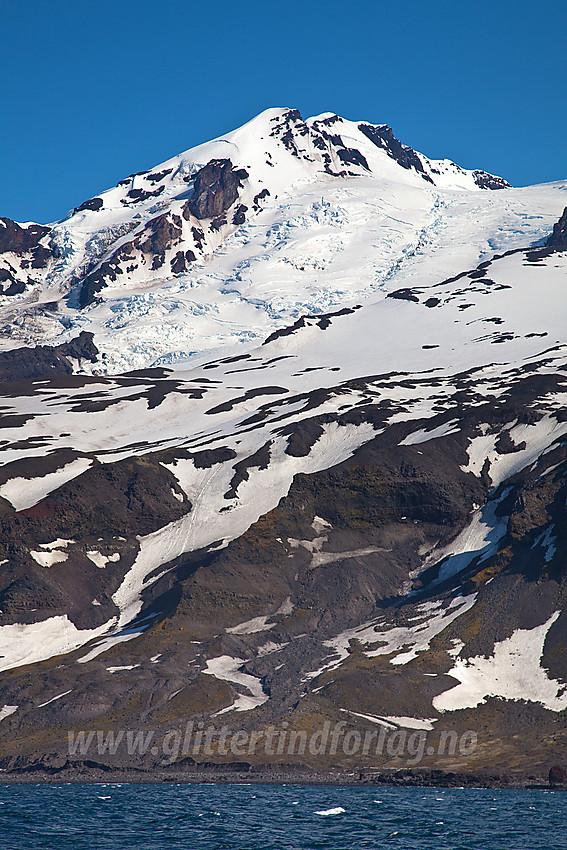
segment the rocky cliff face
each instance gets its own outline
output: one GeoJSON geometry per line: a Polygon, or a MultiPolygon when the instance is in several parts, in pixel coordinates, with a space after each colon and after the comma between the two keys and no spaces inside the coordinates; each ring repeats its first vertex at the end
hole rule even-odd
{"type": "Polygon", "coordinates": [[[567,206],[564,210],[562,215],[558,222],[554,226],[553,231],[547,240],[546,245],[557,250],[567,250],[567,206]]]}
{"type": "MultiPolygon", "coordinates": [[[[428,253],[428,240],[456,226],[444,211],[455,196],[470,241],[485,239],[475,227],[484,194],[478,188],[437,193],[430,162],[400,145],[384,125],[350,138],[337,115],[306,122],[295,111],[280,110],[264,124],[269,143],[260,170],[243,135],[208,149],[206,164],[178,163],[133,177],[74,212],[85,225],[117,203],[124,218],[96,227],[62,306],[46,300],[9,307],[15,336],[29,332],[36,345],[12,346],[0,354],[2,440],[0,450],[0,765],[15,775],[72,775],[91,770],[248,770],[249,765],[361,772],[396,769],[546,776],[565,743],[567,703],[566,527],[567,387],[565,324],[560,309],[567,263],[561,248],[564,213],[545,248],[541,234],[479,262],[465,263],[461,253],[428,253]],[[294,297],[310,267],[322,286],[348,278],[355,256],[361,276],[368,229],[378,240],[386,219],[364,219],[366,194],[394,186],[396,202],[434,197],[434,211],[411,256],[399,257],[374,287],[332,309],[300,307],[290,322],[264,326],[267,333],[185,359],[180,369],[151,365],[145,352],[144,368],[111,369],[112,334],[67,331],[65,341],[36,344],[61,315],[104,313],[110,332],[133,328],[132,346],[143,347],[149,312],[160,308],[164,345],[177,346],[178,332],[168,318],[173,302],[189,298],[196,323],[213,291],[220,322],[246,308],[274,317],[268,286],[294,297]],[[299,181],[291,193],[259,182],[282,167],[278,155],[299,181]],[[133,286],[128,315],[113,294],[125,278],[133,286]],[[127,744],[126,734],[152,733],[144,752],[127,744]],[[242,160],[214,155],[230,143],[244,152],[242,160]],[[289,203],[286,221],[272,219],[289,203]],[[378,161],[386,176],[374,181],[378,161]]],[[[49,241],[48,277],[73,254],[61,231],[4,225],[28,256],[49,241]]],[[[519,200],[505,188],[491,207],[498,229],[519,200]]],[[[563,191],[544,189],[539,210],[559,209],[563,191]]],[[[372,204],[393,213],[386,189],[372,204]]],[[[404,216],[418,215],[409,201],[404,216]]]]}
{"type": "Polygon", "coordinates": [[[0,283],[2,287],[1,295],[8,297],[18,295],[25,291],[26,287],[34,284],[41,275],[41,271],[47,267],[51,254],[46,238],[50,232],[50,228],[35,224],[30,224],[22,226],[7,218],[0,218],[0,283]]]}
{"type": "MultiPolygon", "coordinates": [[[[79,296],[79,306],[83,308],[95,302],[97,293],[116,282],[120,283],[120,276],[127,276],[137,272],[157,272],[163,274],[162,270],[174,275],[187,271],[188,266],[203,254],[204,235],[203,220],[209,220],[209,227],[214,231],[218,231],[222,225],[227,225],[227,213],[237,200],[242,182],[248,175],[244,169],[235,169],[229,160],[211,160],[192,177],[193,188],[191,196],[176,213],[171,211],[162,213],[150,219],[143,230],[131,241],[123,242],[113,254],[87,275],[82,283],[79,296]]],[[[242,224],[245,219],[244,212],[247,206],[239,205],[233,212],[233,224],[242,224]]]]}
{"type": "Polygon", "coordinates": [[[39,345],[32,348],[19,348],[15,350],[0,352],[0,382],[5,383],[10,383],[42,378],[49,378],[55,375],[72,374],[75,368],[85,361],[96,362],[98,351],[92,341],[93,334],[83,331],[69,342],[55,346],[39,345]]]}
{"type": "Polygon", "coordinates": [[[220,216],[228,210],[237,199],[243,180],[249,176],[245,169],[235,169],[229,160],[212,160],[196,174],[194,181],[194,191],[190,200],[186,202],[184,209],[184,215],[190,214],[199,219],[211,219],[220,216]]]}

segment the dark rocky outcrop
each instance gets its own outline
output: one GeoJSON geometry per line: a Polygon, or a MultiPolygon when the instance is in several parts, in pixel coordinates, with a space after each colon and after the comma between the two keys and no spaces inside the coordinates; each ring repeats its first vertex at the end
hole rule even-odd
{"type": "Polygon", "coordinates": [[[179,274],[188,270],[188,265],[196,259],[194,252],[190,250],[186,251],[178,251],[174,258],[170,262],[171,271],[175,274],[179,274]]]}
{"type": "Polygon", "coordinates": [[[480,189],[497,190],[506,188],[510,188],[510,184],[507,181],[500,177],[492,175],[482,170],[475,170],[473,173],[473,177],[476,184],[480,189]]]}
{"type": "Polygon", "coordinates": [[[165,261],[165,252],[181,240],[182,224],[180,217],[174,214],[165,213],[151,220],[146,228],[145,232],[132,243],[134,247],[153,257],[152,270],[161,267],[165,261]]]}
{"type": "Polygon", "coordinates": [[[46,268],[53,255],[51,249],[41,244],[41,240],[50,233],[50,228],[37,224],[22,226],[8,218],[0,217],[0,294],[11,296],[23,293],[28,285],[35,283],[33,276],[33,270],[46,268]],[[18,271],[12,258],[18,258],[20,267],[22,271],[18,271]],[[32,272],[30,276],[28,269],[32,272]]]}
{"type": "Polygon", "coordinates": [[[231,460],[236,457],[236,453],[231,449],[224,447],[216,449],[208,449],[192,453],[188,453],[197,469],[203,469],[210,468],[216,464],[225,462],[231,460]]]}
{"type": "Polygon", "coordinates": [[[173,171],[173,167],[168,169],[165,169],[159,172],[153,173],[148,173],[145,178],[148,182],[155,183],[160,182],[168,175],[173,171]]]}
{"type": "Polygon", "coordinates": [[[121,200],[121,204],[125,206],[131,206],[142,202],[154,197],[161,195],[165,189],[163,185],[152,191],[140,188],[135,188],[128,191],[126,198],[121,200]]]}
{"type": "Polygon", "coordinates": [[[270,449],[271,443],[268,442],[252,455],[244,460],[234,465],[234,474],[231,480],[229,490],[224,494],[224,498],[228,500],[236,498],[239,485],[250,478],[248,470],[252,468],[267,469],[270,461],[270,449]]]}
{"type": "MultiPolygon", "coordinates": [[[[156,270],[165,265],[165,252],[181,242],[182,230],[182,222],[179,216],[166,212],[150,220],[142,232],[135,238],[119,247],[111,257],[103,262],[83,279],[79,295],[79,307],[83,308],[96,301],[96,295],[111,283],[115,283],[124,272],[121,264],[126,263],[126,273],[135,269],[142,260],[140,254],[144,256],[143,262],[148,264],[151,270],[156,270]]],[[[187,250],[181,259],[177,257],[172,261],[180,271],[184,271],[188,262],[195,258],[193,252],[187,250]]]]}
{"type": "Polygon", "coordinates": [[[350,148],[342,146],[344,147],[339,148],[338,153],[339,159],[344,163],[357,165],[362,167],[368,171],[370,170],[366,159],[362,153],[356,149],[350,148]]]}
{"type": "Polygon", "coordinates": [[[81,628],[99,625],[117,612],[110,596],[133,561],[137,551],[137,535],[145,535],[186,514],[192,508],[189,500],[174,495],[178,490],[176,478],[155,458],[130,458],[110,464],[95,463],[81,475],[65,484],[32,507],[0,516],[0,546],[4,559],[0,596],[0,616],[3,622],[27,621],[64,612],[81,628]],[[38,565],[29,554],[29,550],[36,550],[45,542],[60,538],[68,541],[65,560],[46,569],[38,565]],[[120,555],[103,571],[90,560],[87,553],[90,549],[120,555]],[[97,596],[101,603],[93,607],[92,601],[97,596]],[[99,536],[104,527],[105,541],[99,536]]]}
{"type": "Polygon", "coordinates": [[[262,345],[266,345],[278,339],[292,334],[305,327],[307,323],[316,323],[321,330],[327,329],[331,324],[333,318],[348,315],[360,307],[356,306],[349,308],[343,308],[337,311],[312,315],[309,314],[296,320],[293,325],[278,329],[271,334],[263,341],[262,345]]]}
{"type": "Polygon", "coordinates": [[[261,209],[260,201],[270,196],[270,192],[266,187],[254,196],[253,203],[254,209],[257,210],[261,209]]]}
{"type": "MultiPolygon", "coordinates": [[[[396,290],[388,294],[387,297],[389,298],[401,300],[411,301],[419,303],[419,299],[411,288],[405,288],[396,290]]],[[[436,299],[428,299],[432,301],[436,299]]],[[[436,306],[431,304],[430,306],[436,306]]]]}
{"type": "Polygon", "coordinates": [[[558,250],[567,250],[567,206],[563,212],[563,213],[558,222],[554,226],[552,234],[549,237],[546,242],[546,246],[558,250]]]}
{"type": "Polygon", "coordinates": [[[232,223],[236,225],[240,225],[244,223],[246,219],[246,213],[248,208],[245,204],[240,204],[236,209],[233,216],[232,223]]]}
{"type": "Polygon", "coordinates": [[[32,224],[23,227],[9,218],[0,217],[0,254],[10,252],[20,255],[30,251],[36,260],[36,267],[42,266],[49,253],[46,249],[40,250],[40,240],[50,232],[50,228],[37,224],[32,224]]]}
{"type": "Polygon", "coordinates": [[[94,302],[96,294],[107,286],[109,281],[116,282],[118,275],[122,275],[122,270],[117,263],[122,254],[122,249],[119,249],[111,260],[101,263],[99,267],[85,277],[81,285],[79,296],[79,307],[82,308],[94,302]]]}
{"type": "Polygon", "coordinates": [[[102,198],[98,197],[94,197],[85,201],[79,206],[74,209],[72,215],[82,211],[98,211],[103,208],[104,202],[102,198]]]}
{"type": "Polygon", "coordinates": [[[21,348],[0,353],[0,383],[38,379],[55,375],[72,374],[73,370],[73,364],[69,358],[78,359],[87,359],[92,362],[97,361],[98,350],[93,342],[93,333],[83,331],[77,337],[66,343],[55,346],[42,345],[31,348],[21,348]]]}
{"type": "Polygon", "coordinates": [[[358,129],[378,147],[382,148],[393,159],[405,169],[413,169],[419,173],[426,181],[433,182],[430,177],[426,173],[420,158],[416,152],[410,147],[402,144],[394,135],[392,129],[386,125],[375,125],[359,124],[358,129]]]}
{"type": "Polygon", "coordinates": [[[221,214],[221,215],[214,218],[210,221],[210,231],[218,231],[222,226],[227,224],[227,219],[225,214],[221,214]]]}
{"type": "Polygon", "coordinates": [[[567,785],[567,772],[562,766],[555,765],[550,769],[548,779],[550,786],[555,787],[560,786],[567,785]]]}
{"type": "Polygon", "coordinates": [[[148,170],[141,170],[143,171],[136,172],[131,174],[126,178],[120,181],[115,185],[119,186],[125,186],[131,184],[133,178],[140,176],[144,176],[150,173],[148,170]]]}
{"type": "Polygon", "coordinates": [[[272,128],[269,135],[275,138],[294,156],[298,158],[309,158],[300,149],[296,142],[296,136],[309,136],[309,130],[298,109],[287,109],[279,116],[272,120],[272,128]]]}
{"type": "Polygon", "coordinates": [[[209,161],[194,177],[194,195],[186,202],[183,213],[187,220],[190,214],[199,219],[208,219],[217,217],[228,210],[238,197],[238,191],[248,174],[245,169],[234,169],[233,165],[229,159],[218,159],[209,161]]]}
{"type": "MultiPolygon", "coordinates": [[[[386,125],[377,125],[359,124],[358,129],[377,146],[381,148],[402,167],[408,169],[414,169],[427,182],[434,182],[425,169],[420,157],[411,147],[404,145],[395,137],[391,128],[386,125]]],[[[472,175],[476,185],[483,189],[495,190],[510,187],[509,183],[502,178],[480,170],[475,170],[472,175]]]]}
{"type": "MultiPolygon", "coordinates": [[[[8,296],[13,296],[21,294],[26,291],[26,283],[24,280],[18,279],[9,270],[2,269],[0,272],[0,282],[9,281],[9,285],[2,290],[2,294],[8,296]]],[[[28,276],[27,283],[32,282],[28,276]]]]}
{"type": "Polygon", "coordinates": [[[94,363],[97,360],[98,350],[93,342],[93,334],[89,332],[83,331],[69,342],[56,346],[60,355],[77,359],[87,359],[94,363]]]}
{"type": "Polygon", "coordinates": [[[330,153],[333,149],[340,162],[346,165],[350,164],[364,168],[366,172],[370,170],[367,160],[360,150],[346,146],[341,136],[337,133],[334,133],[329,129],[342,120],[336,115],[331,115],[315,121],[312,126],[312,146],[322,152],[322,157],[326,172],[335,176],[354,176],[356,172],[345,171],[337,172],[333,171],[330,153]]]}

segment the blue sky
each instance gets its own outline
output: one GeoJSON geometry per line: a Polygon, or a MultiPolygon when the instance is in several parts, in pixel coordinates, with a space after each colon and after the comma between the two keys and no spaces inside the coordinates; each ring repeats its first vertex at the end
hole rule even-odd
{"type": "Polygon", "coordinates": [[[2,3],[0,38],[3,72],[0,93],[0,216],[44,222],[60,219],[68,210],[132,172],[146,169],[185,149],[237,127],[268,106],[294,106],[306,117],[328,110],[348,118],[389,124],[404,142],[434,158],[449,157],[465,167],[485,168],[518,185],[567,178],[567,101],[564,90],[567,7],[556,0],[498,0],[374,1],[299,0],[198,3],[177,0],[29,0],[25,3],[2,3]]]}

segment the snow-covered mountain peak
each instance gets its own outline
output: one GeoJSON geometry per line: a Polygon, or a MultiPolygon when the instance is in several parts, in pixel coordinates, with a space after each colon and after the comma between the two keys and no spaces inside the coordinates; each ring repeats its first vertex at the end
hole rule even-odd
{"type": "MultiPolygon", "coordinates": [[[[101,216],[93,217],[91,213],[113,212],[119,221],[127,218],[127,209],[135,209],[137,213],[154,212],[166,203],[187,195],[190,190],[192,175],[213,159],[229,159],[234,166],[248,169],[251,183],[255,185],[268,181],[274,190],[289,190],[296,179],[312,177],[321,173],[346,177],[370,171],[377,176],[404,178],[403,172],[389,168],[388,158],[404,169],[412,168],[434,185],[457,188],[478,189],[474,176],[485,172],[466,171],[448,160],[432,161],[399,142],[386,124],[376,125],[350,121],[332,113],[326,113],[304,120],[297,109],[270,107],[239,128],[184,152],[147,171],[133,174],[99,196],[85,202],[70,213],[66,220],[73,219],[82,212],[81,219],[101,223],[101,216]],[[454,185],[448,182],[447,172],[452,172],[454,185]],[[286,168],[282,175],[278,166],[286,168]]],[[[499,188],[509,185],[500,178],[494,178],[496,184],[480,188],[499,188]]]]}
{"type": "Polygon", "coordinates": [[[86,361],[81,368],[108,373],[211,356],[255,343],[307,313],[319,313],[384,296],[392,290],[413,284],[416,273],[421,280],[450,276],[499,252],[544,239],[563,206],[555,188],[514,190],[485,172],[465,170],[449,161],[433,161],[400,142],[388,125],[350,121],[330,112],[304,120],[295,108],[269,108],[241,127],[180,154],[147,171],[133,174],[76,208],[62,221],[49,226],[5,224],[0,241],[0,347],[7,349],[39,343],[66,344],[81,331],[91,332],[101,355],[94,366],[86,361]]]}

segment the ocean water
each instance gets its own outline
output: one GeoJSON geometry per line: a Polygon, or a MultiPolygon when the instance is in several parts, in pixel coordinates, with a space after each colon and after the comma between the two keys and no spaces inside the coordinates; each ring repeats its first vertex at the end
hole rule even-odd
{"type": "Polygon", "coordinates": [[[470,850],[564,850],[567,846],[567,794],[561,792],[452,789],[426,789],[282,785],[189,785],[69,784],[0,786],[0,846],[6,850],[38,850],[44,848],[83,850],[172,850],[313,850],[361,850],[365,848],[387,848],[391,850],[470,850]]]}

